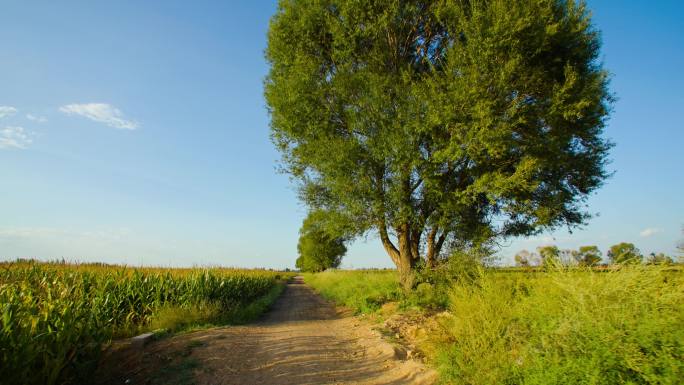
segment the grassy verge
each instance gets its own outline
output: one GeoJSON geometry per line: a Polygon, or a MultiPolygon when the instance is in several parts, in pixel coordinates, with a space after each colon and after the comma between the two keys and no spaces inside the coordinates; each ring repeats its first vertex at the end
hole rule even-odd
{"type": "Polygon", "coordinates": [[[325,298],[352,309],[358,313],[371,313],[378,310],[385,303],[402,299],[402,293],[398,283],[398,278],[395,271],[384,270],[348,271],[335,270],[313,274],[309,273],[304,274],[305,282],[311,286],[325,298]]]}
{"type": "Polygon", "coordinates": [[[486,271],[468,279],[431,277],[419,284],[413,293],[405,295],[400,291],[393,272],[328,272],[307,277],[308,282],[327,297],[361,312],[377,312],[383,300],[399,302],[397,309],[424,309],[427,315],[434,314],[435,304],[443,304],[444,312],[428,321],[427,338],[420,347],[426,354],[430,363],[439,369],[443,383],[456,384],[679,384],[684,376],[684,277],[681,271],[668,268],[640,266],[605,272],[586,270],[568,270],[540,273],[486,271]]]}

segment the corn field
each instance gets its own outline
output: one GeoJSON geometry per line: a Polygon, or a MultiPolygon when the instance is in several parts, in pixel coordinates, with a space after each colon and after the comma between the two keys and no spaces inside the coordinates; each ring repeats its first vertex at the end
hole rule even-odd
{"type": "Polygon", "coordinates": [[[52,384],[77,381],[79,373],[85,373],[95,365],[103,344],[116,337],[121,337],[143,329],[150,321],[156,309],[166,306],[188,307],[202,303],[211,303],[227,310],[244,305],[268,293],[280,278],[277,272],[221,269],[130,269],[132,268],[31,263],[0,263],[0,312],[2,316],[0,338],[0,383],[29,383],[52,384]]]}

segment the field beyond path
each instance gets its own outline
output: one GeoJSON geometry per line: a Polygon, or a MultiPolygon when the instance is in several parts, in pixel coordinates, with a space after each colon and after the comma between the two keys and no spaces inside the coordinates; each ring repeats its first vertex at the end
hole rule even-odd
{"type": "Polygon", "coordinates": [[[414,360],[396,360],[393,348],[365,323],[354,317],[342,315],[331,305],[315,293],[297,277],[286,289],[270,311],[257,324],[211,329],[171,337],[155,342],[138,351],[127,348],[116,351],[106,358],[103,366],[96,377],[102,384],[240,384],[304,385],[309,384],[432,384],[437,375],[414,360]]]}

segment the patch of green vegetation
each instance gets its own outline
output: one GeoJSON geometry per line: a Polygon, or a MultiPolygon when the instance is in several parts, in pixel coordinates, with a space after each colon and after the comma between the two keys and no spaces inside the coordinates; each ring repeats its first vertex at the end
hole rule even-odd
{"type": "Polygon", "coordinates": [[[244,324],[255,320],[265,313],[275,301],[282,293],[285,287],[284,283],[280,282],[273,286],[267,294],[251,302],[245,306],[236,309],[232,312],[228,314],[225,320],[225,323],[232,324],[244,324]]]}
{"type": "Polygon", "coordinates": [[[445,381],[449,383],[479,384],[490,383],[543,384],[562,383],[617,384],[678,384],[684,376],[684,281],[680,273],[657,267],[642,267],[638,266],[602,273],[587,269],[527,274],[487,274],[475,283],[456,283],[451,290],[449,310],[451,315],[443,321],[436,339],[436,361],[445,381]]]}
{"type": "Polygon", "coordinates": [[[269,309],[272,304],[281,294],[285,286],[283,282],[277,282],[265,295],[245,304],[237,303],[227,309],[225,305],[209,302],[204,302],[187,306],[169,306],[161,308],[153,314],[148,330],[165,331],[162,333],[157,333],[160,337],[167,334],[219,326],[241,324],[247,323],[256,319],[269,309]]]}
{"type": "Polygon", "coordinates": [[[386,302],[397,301],[402,298],[402,292],[399,284],[397,272],[393,270],[373,270],[351,271],[329,270],[321,273],[311,274],[304,274],[305,282],[311,286],[325,298],[352,309],[358,313],[368,313],[376,311],[386,302]]]}
{"type": "Polygon", "coordinates": [[[449,261],[431,269],[424,267],[417,270],[413,278],[415,285],[414,289],[406,292],[401,286],[398,272],[394,270],[357,270],[353,271],[331,270],[314,274],[304,274],[305,282],[326,298],[344,306],[349,307],[357,313],[371,313],[380,309],[385,303],[397,301],[399,310],[411,308],[424,310],[437,311],[447,309],[449,302],[449,291],[454,282],[463,281],[471,282],[485,273],[477,257],[459,253],[454,255],[449,261]]]}
{"type": "Polygon", "coordinates": [[[129,337],[145,331],[163,328],[173,331],[206,322],[241,322],[257,309],[252,303],[272,292],[280,279],[286,278],[291,274],[264,270],[242,270],[217,268],[201,269],[133,268],[92,264],[84,265],[21,260],[16,262],[0,262],[0,330],[0,378],[9,383],[37,384],[80,383],[82,378],[90,378],[102,346],[113,339],[129,337]]]}
{"type": "Polygon", "coordinates": [[[422,348],[431,363],[437,367],[444,383],[455,384],[679,384],[684,375],[684,276],[681,269],[661,266],[626,266],[613,270],[593,270],[589,268],[560,269],[549,271],[521,271],[494,269],[464,270],[459,274],[449,269],[418,275],[416,288],[408,294],[400,289],[396,271],[333,271],[306,276],[306,281],[327,297],[363,313],[376,312],[385,301],[399,302],[398,311],[409,308],[433,313],[440,308],[448,311],[438,317],[431,328],[428,341],[422,348]]]}

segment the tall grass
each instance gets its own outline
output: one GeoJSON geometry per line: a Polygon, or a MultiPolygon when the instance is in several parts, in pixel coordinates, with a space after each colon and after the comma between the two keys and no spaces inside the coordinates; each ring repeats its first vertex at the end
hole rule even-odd
{"type": "Polygon", "coordinates": [[[309,273],[304,275],[306,283],[312,286],[324,297],[350,308],[359,313],[368,313],[379,309],[385,302],[401,300],[402,296],[396,271],[380,270],[347,271],[337,270],[329,270],[321,273],[309,273]]]}
{"type": "Polygon", "coordinates": [[[682,384],[684,376],[684,276],[681,269],[653,266],[634,266],[611,270],[572,269],[543,272],[483,270],[467,279],[429,276],[410,294],[404,294],[396,285],[396,272],[328,272],[305,277],[307,281],[326,296],[360,311],[375,311],[383,299],[434,310],[434,304],[444,304],[445,311],[431,323],[428,341],[423,348],[430,362],[438,368],[443,382],[449,384],[682,384]]]}
{"type": "Polygon", "coordinates": [[[435,357],[446,383],[467,384],[680,384],[684,375],[684,281],[679,273],[656,267],[634,267],[600,273],[589,270],[559,271],[539,274],[489,273],[473,284],[459,283],[452,288],[450,299],[451,317],[446,318],[436,336],[438,349],[435,357]]]}
{"type": "Polygon", "coordinates": [[[90,371],[99,353],[101,344],[115,337],[127,336],[149,327],[155,317],[163,317],[165,309],[187,309],[187,314],[203,308],[213,314],[237,311],[270,292],[277,281],[278,273],[262,271],[243,271],[219,269],[172,270],[168,269],[146,269],[140,270],[117,267],[103,267],[16,263],[0,265],[0,310],[2,318],[0,334],[0,381],[8,383],[37,384],[54,384],[60,382],[84,382],[79,376],[90,371]]]}

